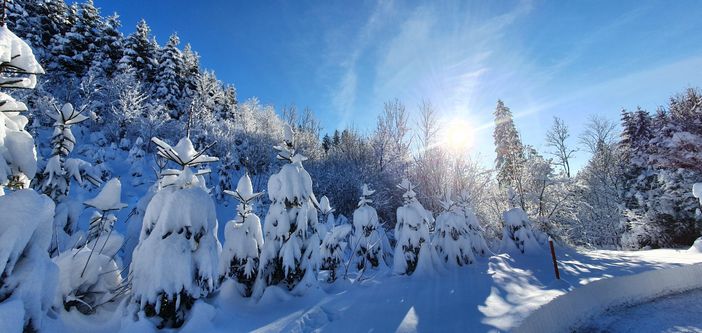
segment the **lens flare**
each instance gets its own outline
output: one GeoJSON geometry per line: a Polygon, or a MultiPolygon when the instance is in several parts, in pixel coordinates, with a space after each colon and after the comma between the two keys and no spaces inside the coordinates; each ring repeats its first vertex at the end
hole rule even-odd
{"type": "Polygon", "coordinates": [[[474,137],[475,129],[469,121],[465,119],[452,119],[446,123],[443,140],[444,142],[444,147],[455,154],[463,154],[473,147],[474,143],[474,137]]]}

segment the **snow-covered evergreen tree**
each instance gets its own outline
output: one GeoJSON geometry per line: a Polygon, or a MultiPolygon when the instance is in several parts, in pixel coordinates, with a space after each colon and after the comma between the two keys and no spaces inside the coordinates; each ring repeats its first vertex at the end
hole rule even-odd
{"type": "Polygon", "coordinates": [[[94,57],[102,45],[97,45],[98,37],[103,23],[100,15],[92,0],[87,0],[79,5],[78,14],[75,21],[70,30],[64,34],[53,36],[50,47],[52,55],[57,61],[50,63],[53,65],[50,69],[74,75],[79,78],[87,71],[91,64],[94,57]]]}
{"type": "Polygon", "coordinates": [[[328,271],[327,282],[334,282],[337,277],[336,273],[337,269],[344,259],[344,254],[348,244],[347,240],[348,236],[352,229],[352,225],[346,224],[344,225],[334,226],[326,235],[322,241],[320,253],[321,259],[321,270],[328,271]]]}
{"type": "Polygon", "coordinates": [[[175,119],[180,119],[183,111],[179,101],[182,95],[181,90],[181,86],[179,73],[183,72],[183,60],[181,52],[178,48],[180,40],[176,34],[170,36],[168,41],[160,53],[154,84],[154,92],[152,95],[158,100],[165,105],[171,117],[175,119]]]}
{"type": "Polygon", "coordinates": [[[494,113],[495,119],[495,129],[493,134],[495,142],[496,156],[495,165],[498,173],[497,178],[501,187],[505,188],[511,186],[517,188],[517,192],[521,192],[521,188],[518,188],[520,179],[519,175],[524,161],[524,149],[520,138],[513,121],[512,114],[509,108],[505,106],[503,102],[499,99],[494,113]]]}
{"type": "Polygon", "coordinates": [[[474,255],[479,256],[485,256],[491,253],[484,236],[483,230],[473,209],[470,195],[467,191],[463,191],[458,197],[457,205],[461,208],[467,227],[467,233],[474,255]]]}
{"type": "Polygon", "coordinates": [[[215,162],[217,158],[205,155],[204,150],[196,152],[190,139],[186,137],[180,140],[176,146],[172,146],[155,137],[151,139],[157,146],[159,155],[181,166],[182,170],[169,170],[162,180],[163,188],[156,192],[146,208],[139,243],[134,250],[131,268],[133,298],[139,309],[148,317],[159,316],[159,327],[180,327],[185,320],[188,312],[198,298],[205,297],[214,291],[219,277],[219,259],[221,247],[216,234],[217,222],[214,204],[208,193],[204,178],[201,174],[194,173],[192,168],[204,163],[215,162]]]}
{"type": "Polygon", "coordinates": [[[119,60],[118,69],[123,70],[130,67],[135,69],[138,78],[147,82],[151,82],[155,76],[158,64],[157,49],[151,41],[150,28],[143,19],[137,24],[135,32],[126,38],[124,44],[124,56],[119,60]]]}
{"type": "MultiPolygon", "coordinates": [[[[27,110],[27,106],[23,103],[16,100],[6,93],[0,93],[0,196],[4,193],[4,187],[15,189],[27,187],[31,179],[35,177],[37,166],[37,160],[33,137],[25,129],[29,119],[19,113],[27,110]]],[[[5,26],[0,26],[0,88],[16,88],[33,89],[36,85],[36,75],[43,74],[43,69],[36,60],[31,48],[5,26]]]]}
{"type": "Polygon", "coordinates": [[[225,154],[223,158],[220,159],[221,162],[217,172],[218,174],[218,183],[215,189],[216,197],[218,201],[223,203],[225,205],[229,205],[225,199],[225,191],[230,191],[232,186],[232,178],[235,168],[231,152],[225,154]]]}
{"type": "Polygon", "coordinates": [[[48,197],[41,195],[29,189],[22,189],[0,197],[0,211],[4,212],[0,226],[0,303],[4,306],[19,307],[16,313],[23,314],[25,330],[30,332],[39,330],[45,317],[53,302],[57,279],[57,268],[51,261],[46,251],[50,245],[51,239],[54,204],[48,197]]]}
{"type": "MultiPolygon", "coordinates": [[[[25,130],[28,119],[19,113],[27,110],[27,106],[4,93],[0,93],[0,209],[2,217],[0,219],[0,302],[4,310],[22,317],[17,319],[27,332],[36,331],[41,328],[42,321],[52,302],[57,272],[47,253],[51,240],[54,205],[48,197],[39,195],[31,189],[24,189],[35,175],[37,160],[33,137],[25,130]],[[17,191],[5,194],[6,187],[17,191]]],[[[20,88],[33,89],[36,85],[36,75],[45,73],[36,60],[31,48],[4,25],[0,29],[0,88],[20,88]]]]}
{"type": "Polygon", "coordinates": [[[264,193],[254,193],[250,177],[246,174],[240,178],[235,191],[225,190],[225,194],[232,196],[240,202],[237,207],[237,216],[225,225],[225,241],[220,262],[220,270],[222,278],[227,277],[235,280],[241,294],[247,297],[251,296],[258,272],[260,251],[263,244],[263,238],[260,220],[257,215],[253,213],[253,201],[264,193]]]}
{"type": "Polygon", "coordinates": [[[436,255],[431,243],[429,229],[429,225],[434,222],[431,213],[426,210],[417,199],[414,187],[406,178],[397,186],[404,191],[403,198],[405,204],[397,209],[397,223],[395,227],[395,236],[396,242],[394,258],[393,271],[396,274],[402,274],[411,275],[417,270],[423,271],[431,270],[433,266],[436,255]]]}
{"type": "Polygon", "coordinates": [[[515,207],[503,213],[503,218],[504,226],[503,230],[502,243],[500,251],[507,253],[521,253],[532,254],[538,252],[541,248],[536,235],[533,229],[532,224],[527,215],[521,208],[515,207]]]}
{"type": "Polygon", "coordinates": [[[473,263],[475,260],[473,253],[473,249],[469,235],[468,225],[463,211],[460,206],[451,200],[449,192],[441,203],[444,210],[436,219],[436,228],[432,242],[437,254],[443,263],[452,266],[461,266],[473,263]]]}
{"type": "Polygon", "coordinates": [[[178,75],[184,79],[183,93],[184,97],[191,99],[193,98],[197,85],[197,81],[201,71],[199,62],[200,60],[199,54],[193,50],[190,44],[186,44],[183,49],[182,54],[183,63],[182,72],[178,75]]]}
{"type": "Polygon", "coordinates": [[[374,202],[368,197],[376,192],[366,184],[361,187],[362,194],[358,203],[358,207],[353,214],[353,232],[352,249],[354,249],[354,256],[356,257],[357,267],[360,270],[364,269],[368,264],[374,269],[384,264],[384,251],[383,246],[384,230],[380,224],[376,210],[368,204],[374,202]]]}
{"type": "Polygon", "coordinates": [[[283,142],[274,148],[278,151],[277,158],[286,162],[278,173],[271,176],[268,182],[268,197],[272,201],[264,223],[264,244],[261,255],[260,270],[255,292],[258,296],[262,295],[266,286],[280,285],[297,294],[301,294],[318,283],[316,274],[320,264],[319,253],[320,240],[317,231],[318,221],[315,196],[312,190],[312,179],[301,163],[307,158],[295,151],[294,132],[287,124],[284,128],[283,142]]]}
{"type": "Polygon", "coordinates": [[[51,197],[57,202],[63,201],[68,195],[71,179],[74,179],[80,183],[85,179],[97,186],[100,182],[99,176],[93,175],[90,164],[82,159],[72,158],[68,158],[69,154],[73,151],[76,141],[71,129],[72,126],[88,119],[88,117],[82,114],[84,110],[76,110],[70,103],[66,103],[60,109],[54,105],[55,112],[49,114],[54,120],[54,130],[51,142],[52,144],[52,152],[50,157],[43,172],[44,176],[41,185],[42,191],[51,197]]]}

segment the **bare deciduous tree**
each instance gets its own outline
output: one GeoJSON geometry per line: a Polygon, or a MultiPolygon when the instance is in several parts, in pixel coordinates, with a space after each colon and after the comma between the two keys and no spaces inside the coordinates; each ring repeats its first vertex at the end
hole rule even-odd
{"type": "Polygon", "coordinates": [[[569,129],[562,119],[555,117],[552,126],[547,133],[546,138],[546,145],[554,150],[548,153],[555,157],[556,163],[554,164],[561,166],[567,177],[571,178],[570,161],[573,157],[573,154],[578,150],[572,149],[568,146],[567,141],[569,139],[570,135],[569,129]]]}

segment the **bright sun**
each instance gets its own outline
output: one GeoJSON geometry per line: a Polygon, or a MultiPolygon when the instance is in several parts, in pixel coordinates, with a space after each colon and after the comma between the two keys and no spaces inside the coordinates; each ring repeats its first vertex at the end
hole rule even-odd
{"type": "Polygon", "coordinates": [[[445,147],[452,151],[454,153],[464,153],[474,145],[474,130],[475,130],[470,122],[464,119],[452,119],[446,123],[446,129],[444,133],[444,139],[443,139],[445,147]]]}

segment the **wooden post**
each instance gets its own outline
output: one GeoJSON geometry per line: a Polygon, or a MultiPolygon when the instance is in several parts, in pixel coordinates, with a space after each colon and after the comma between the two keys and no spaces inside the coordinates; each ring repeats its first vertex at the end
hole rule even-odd
{"type": "Polygon", "coordinates": [[[553,241],[551,237],[549,237],[549,242],[550,250],[552,258],[554,268],[556,279],[560,279],[560,275],[557,263],[557,258],[556,258],[554,246],[553,241]]]}

